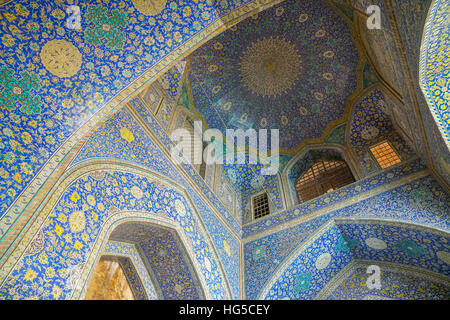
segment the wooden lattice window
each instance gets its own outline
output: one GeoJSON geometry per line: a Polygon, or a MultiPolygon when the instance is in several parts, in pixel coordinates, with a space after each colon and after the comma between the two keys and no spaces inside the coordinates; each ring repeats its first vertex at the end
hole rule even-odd
{"type": "Polygon", "coordinates": [[[331,160],[333,161],[318,161],[305,172],[297,181],[296,186],[295,185],[299,203],[303,203],[324,194],[340,188],[354,182],[355,180],[348,166],[345,161],[331,160]]]}
{"type": "Polygon", "coordinates": [[[370,150],[376,160],[382,169],[384,169],[401,162],[400,158],[388,141],[384,141],[370,148],[370,150]]]}
{"type": "Polygon", "coordinates": [[[257,219],[270,214],[269,202],[267,193],[263,193],[253,197],[253,207],[254,219],[257,219]]]}

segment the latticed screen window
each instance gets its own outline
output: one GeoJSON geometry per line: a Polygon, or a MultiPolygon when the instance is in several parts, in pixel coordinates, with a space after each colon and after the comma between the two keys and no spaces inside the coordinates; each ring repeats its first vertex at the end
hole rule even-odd
{"type": "Polygon", "coordinates": [[[263,193],[259,195],[258,195],[253,198],[253,205],[254,219],[257,219],[267,215],[270,214],[269,204],[268,197],[267,193],[263,193]]]}
{"type": "Polygon", "coordinates": [[[392,147],[388,141],[383,141],[383,142],[377,145],[370,148],[370,150],[376,160],[382,169],[384,169],[401,162],[401,159],[392,147]]]}
{"type": "Polygon", "coordinates": [[[328,192],[338,189],[355,181],[355,180],[350,170],[345,161],[318,161],[305,172],[297,181],[296,186],[296,190],[299,202],[302,203],[310,200],[328,192]]]}

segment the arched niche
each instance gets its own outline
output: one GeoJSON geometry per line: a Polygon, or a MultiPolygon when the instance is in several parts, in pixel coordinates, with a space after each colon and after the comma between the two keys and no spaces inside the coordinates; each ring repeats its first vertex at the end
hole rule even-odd
{"type": "Polygon", "coordinates": [[[198,277],[206,299],[229,299],[231,295],[229,285],[224,273],[222,263],[197,211],[188,194],[175,183],[155,173],[135,165],[105,160],[95,160],[81,163],[64,174],[58,187],[50,192],[49,196],[35,215],[33,222],[28,228],[26,236],[22,237],[12,253],[8,257],[0,271],[0,293],[5,299],[42,297],[41,286],[48,299],[79,299],[83,298],[88,278],[96,264],[115,225],[127,221],[138,221],[149,222],[177,230],[179,236],[188,253],[198,277]],[[49,279],[48,288],[43,285],[37,285],[38,281],[49,279]],[[52,265],[51,278],[46,275],[48,265],[52,265]],[[84,229],[89,227],[88,238],[84,234],[84,229]],[[55,252],[50,257],[46,252],[55,252]],[[117,201],[118,197],[123,197],[122,201],[117,201]],[[23,286],[24,279],[28,286],[23,286]]]}
{"type": "Polygon", "coordinates": [[[448,1],[438,0],[433,0],[430,6],[424,28],[420,51],[419,74],[419,83],[426,100],[431,113],[448,148],[450,143],[449,132],[450,115],[449,110],[449,102],[450,98],[449,93],[449,76],[450,63],[448,57],[448,38],[449,18],[450,5],[448,1]]]}
{"type": "Polygon", "coordinates": [[[299,204],[295,186],[297,180],[316,162],[322,160],[328,161],[330,160],[345,161],[355,179],[356,180],[360,179],[361,175],[358,167],[355,163],[351,155],[346,148],[337,145],[327,144],[317,145],[306,147],[290,160],[282,174],[282,184],[287,204],[291,207],[299,204]]]}
{"type": "MultiPolygon", "coordinates": [[[[135,272],[134,278],[141,283],[140,287],[145,287],[147,298],[153,296],[155,291],[158,299],[175,300],[205,299],[204,291],[196,270],[193,264],[189,253],[185,246],[186,236],[179,237],[182,230],[143,219],[129,220],[124,221],[119,221],[111,227],[112,231],[109,234],[106,246],[109,246],[112,241],[116,245],[119,243],[125,245],[132,245],[141,259],[153,286],[143,285],[144,281],[139,274],[135,272]]],[[[92,284],[92,280],[96,275],[95,266],[90,271],[83,285],[82,296],[91,289],[92,284]]],[[[102,261],[105,251],[104,247],[95,265],[99,265],[102,261]]],[[[113,256],[122,256],[123,248],[120,246],[113,256]]],[[[111,251],[108,247],[107,253],[111,256],[111,251]]],[[[137,290],[132,286],[133,293],[137,290]]],[[[124,264],[120,259],[119,263],[124,264]]]]}

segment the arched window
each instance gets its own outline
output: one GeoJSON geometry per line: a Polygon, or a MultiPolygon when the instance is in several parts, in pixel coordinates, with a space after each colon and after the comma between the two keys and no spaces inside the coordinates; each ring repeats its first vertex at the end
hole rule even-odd
{"type": "Polygon", "coordinates": [[[348,166],[345,161],[336,161],[338,160],[326,161],[322,160],[314,163],[296,182],[296,192],[298,197],[299,203],[305,202],[324,194],[340,188],[354,182],[355,180],[348,166]]]}

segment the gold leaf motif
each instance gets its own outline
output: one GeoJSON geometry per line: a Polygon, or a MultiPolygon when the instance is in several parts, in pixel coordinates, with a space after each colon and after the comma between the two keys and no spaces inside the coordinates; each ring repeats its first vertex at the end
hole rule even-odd
{"type": "Polygon", "coordinates": [[[53,40],[46,43],[43,47],[40,54],[41,60],[46,69],[53,74],[59,77],[70,77],[76,74],[80,70],[82,62],[82,56],[79,50],[72,44],[64,40],[53,40]]]}

